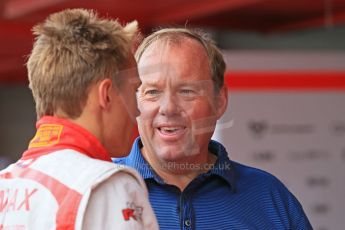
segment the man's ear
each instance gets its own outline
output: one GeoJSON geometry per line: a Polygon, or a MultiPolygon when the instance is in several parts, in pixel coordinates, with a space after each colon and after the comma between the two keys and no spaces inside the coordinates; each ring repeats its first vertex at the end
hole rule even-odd
{"type": "Polygon", "coordinates": [[[98,85],[98,96],[99,104],[102,108],[106,109],[109,108],[110,105],[112,100],[114,100],[114,93],[113,91],[115,90],[113,86],[113,83],[111,79],[106,78],[106,79],[100,81],[98,85]]]}
{"type": "Polygon", "coordinates": [[[228,89],[226,85],[223,85],[223,86],[220,90],[217,96],[216,97],[216,101],[217,109],[216,107],[217,113],[217,119],[220,119],[225,112],[227,108],[228,102],[228,89]]]}

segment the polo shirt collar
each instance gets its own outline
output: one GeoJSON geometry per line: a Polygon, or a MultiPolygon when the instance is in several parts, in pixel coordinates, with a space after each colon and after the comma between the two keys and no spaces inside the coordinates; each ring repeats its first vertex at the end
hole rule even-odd
{"type": "Polygon", "coordinates": [[[236,189],[235,184],[235,170],[234,170],[232,161],[229,159],[228,154],[226,150],[222,144],[216,141],[212,140],[211,140],[208,147],[211,153],[215,154],[217,156],[217,160],[214,165],[214,166],[210,171],[205,174],[208,175],[216,175],[222,178],[230,185],[233,192],[235,192],[236,189]]]}
{"type": "MultiPolygon", "coordinates": [[[[211,152],[217,156],[217,160],[211,170],[204,174],[207,176],[216,175],[220,177],[226,181],[231,187],[232,191],[235,191],[235,175],[233,165],[231,161],[228,157],[228,154],[226,150],[223,145],[216,141],[211,140],[208,147],[211,152]]],[[[156,180],[159,184],[164,184],[164,181],[154,172],[152,168],[149,164],[144,158],[141,153],[142,142],[140,137],[137,137],[134,142],[130,153],[128,157],[126,157],[126,165],[130,166],[136,169],[141,175],[145,179],[152,179],[156,180]]]]}

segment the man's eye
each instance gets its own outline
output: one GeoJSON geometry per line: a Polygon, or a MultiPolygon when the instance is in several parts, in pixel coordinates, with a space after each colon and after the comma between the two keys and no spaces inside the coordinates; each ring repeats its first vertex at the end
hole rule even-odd
{"type": "Polygon", "coordinates": [[[147,90],[145,91],[145,95],[154,96],[159,94],[159,91],[155,89],[150,89],[152,90],[147,90]]]}
{"type": "Polygon", "coordinates": [[[186,89],[181,89],[180,92],[181,94],[189,96],[191,95],[195,95],[195,91],[194,90],[186,89]]]}

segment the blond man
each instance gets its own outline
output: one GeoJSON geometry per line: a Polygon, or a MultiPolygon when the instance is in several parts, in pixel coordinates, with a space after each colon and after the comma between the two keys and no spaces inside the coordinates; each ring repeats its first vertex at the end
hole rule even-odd
{"type": "Polygon", "coordinates": [[[0,229],[157,229],[157,223],[147,199],[147,192],[144,182],[133,169],[111,164],[111,157],[125,156],[130,147],[130,131],[138,111],[136,105],[135,92],[140,82],[134,58],[130,51],[132,42],[137,30],[135,22],[123,27],[116,21],[99,18],[95,12],[81,9],[70,9],[50,15],[44,22],[34,27],[33,31],[37,37],[27,64],[30,86],[35,101],[38,119],[36,134],[19,161],[0,172],[0,229]]]}

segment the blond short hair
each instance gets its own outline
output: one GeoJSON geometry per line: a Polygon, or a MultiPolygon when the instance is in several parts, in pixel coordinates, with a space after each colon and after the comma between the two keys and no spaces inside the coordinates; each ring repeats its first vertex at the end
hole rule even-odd
{"type": "Polygon", "coordinates": [[[224,83],[224,76],[226,65],[222,54],[215,44],[215,42],[205,33],[200,30],[193,30],[185,28],[165,28],[156,31],[144,39],[136,51],[135,56],[138,63],[143,54],[148,47],[152,44],[158,41],[166,41],[176,43],[181,43],[186,38],[194,40],[200,43],[204,48],[208,57],[211,74],[214,85],[215,91],[218,92],[223,87],[224,83]]]}
{"type": "Polygon", "coordinates": [[[93,84],[102,79],[111,78],[117,85],[119,80],[115,77],[125,65],[131,52],[131,48],[132,42],[137,32],[137,24],[135,21],[123,27],[117,20],[104,19],[99,17],[95,11],[82,9],[68,9],[51,15],[42,23],[37,25],[32,29],[36,38],[32,51],[27,63],[29,81],[29,85],[36,103],[36,110],[38,118],[47,115],[53,115],[59,108],[71,118],[77,118],[81,113],[86,102],[89,88],[93,84]]]}

